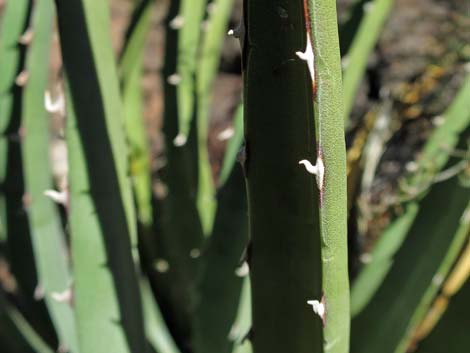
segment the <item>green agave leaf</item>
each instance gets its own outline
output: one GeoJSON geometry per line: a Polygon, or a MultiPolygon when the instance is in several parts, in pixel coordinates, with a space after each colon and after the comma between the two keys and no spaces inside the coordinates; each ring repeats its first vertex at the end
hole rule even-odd
{"type": "Polygon", "coordinates": [[[49,161],[49,117],[44,106],[44,97],[48,81],[48,69],[53,20],[55,16],[53,0],[38,0],[35,5],[33,24],[34,38],[27,55],[26,68],[29,74],[29,79],[23,93],[22,126],[26,132],[22,142],[23,152],[23,164],[25,187],[28,197],[27,211],[30,227],[30,231],[38,275],[39,284],[44,294],[46,304],[59,337],[60,348],[79,353],[73,312],[70,300],[61,300],[56,298],[71,297],[72,280],[67,257],[67,250],[58,209],[52,200],[45,196],[45,192],[55,189],[49,161]]]}
{"type": "Polygon", "coordinates": [[[234,339],[235,343],[232,352],[235,353],[252,353],[253,349],[250,341],[249,334],[252,325],[251,314],[251,289],[249,275],[244,280],[239,304],[237,317],[232,327],[231,336],[230,338],[234,339]]]}
{"type": "MultiPolygon", "coordinates": [[[[196,204],[197,192],[198,159],[197,154],[197,132],[195,126],[195,118],[191,121],[190,134],[186,143],[173,143],[180,132],[181,123],[179,117],[180,111],[179,88],[166,79],[164,83],[164,105],[163,128],[166,144],[166,158],[167,162],[161,173],[162,181],[166,187],[167,194],[164,199],[158,200],[157,229],[157,252],[158,256],[155,283],[157,297],[166,321],[171,322],[170,326],[176,341],[182,346],[188,346],[190,342],[194,292],[194,283],[197,273],[198,261],[194,258],[194,254],[199,254],[204,238],[200,219],[196,204]],[[165,264],[165,270],[159,270],[158,264],[165,264]]],[[[179,1],[171,1],[166,23],[167,29],[165,51],[165,65],[163,69],[163,77],[167,78],[176,73],[180,58],[180,32],[171,28],[175,26],[174,21],[183,10],[183,3],[179,1]]]]}
{"type": "Polygon", "coordinates": [[[147,347],[145,338],[141,302],[135,265],[137,259],[137,244],[131,186],[127,174],[127,153],[124,134],[122,110],[116,66],[110,42],[108,3],[89,0],[66,1],[57,0],[60,36],[64,62],[69,85],[67,132],[70,172],[70,224],[74,270],[75,305],[80,349],[85,352],[145,352],[147,347]]]}
{"type": "Polygon", "coordinates": [[[2,186],[0,193],[0,251],[9,263],[11,272],[15,276],[18,286],[16,293],[17,304],[21,308],[22,312],[44,338],[51,342],[55,340],[55,334],[43,301],[37,301],[33,297],[38,285],[37,271],[32,247],[27,214],[24,210],[29,198],[24,189],[22,161],[22,138],[26,129],[21,129],[23,87],[28,82],[28,73],[24,68],[27,46],[30,42],[32,32],[28,30],[29,22],[31,18],[31,1],[19,0],[8,2],[4,10],[2,26],[0,34],[0,181],[2,186]]]}
{"type": "MultiPolygon", "coordinates": [[[[143,71],[143,60],[145,40],[151,25],[151,13],[154,3],[150,0],[143,0],[136,5],[131,24],[128,29],[126,45],[122,55],[120,65],[123,90],[123,101],[125,112],[126,132],[130,150],[130,173],[132,178],[138,213],[138,218],[143,227],[140,240],[143,242],[141,246],[142,250],[150,253],[155,249],[147,249],[148,246],[154,247],[155,245],[150,232],[153,221],[152,196],[152,186],[150,172],[150,155],[148,150],[147,139],[143,118],[142,105],[143,100],[141,86],[141,82],[143,71]]],[[[142,276],[140,280],[140,286],[144,311],[145,326],[146,336],[152,347],[158,353],[178,353],[179,351],[162,317],[158,304],[155,299],[148,280],[142,276]]]]}
{"type": "Polygon", "coordinates": [[[212,101],[213,86],[218,70],[223,41],[227,34],[227,28],[233,6],[233,0],[213,0],[208,7],[208,17],[204,24],[204,33],[201,40],[201,52],[197,62],[196,79],[196,86],[197,108],[196,113],[198,141],[198,192],[197,205],[200,216],[203,229],[205,236],[211,234],[216,206],[214,186],[213,183],[211,166],[209,160],[207,144],[209,121],[209,112],[212,101]]]}
{"type": "Polygon", "coordinates": [[[127,41],[121,58],[120,65],[125,122],[126,134],[129,147],[130,159],[130,170],[137,207],[137,214],[139,220],[145,228],[150,228],[153,222],[151,173],[150,166],[150,157],[143,118],[141,80],[143,71],[143,60],[145,41],[151,25],[151,15],[154,3],[149,0],[144,0],[137,5],[133,16],[133,20],[128,30],[127,41]]]}
{"type": "Polygon", "coordinates": [[[169,23],[168,31],[177,31],[177,63],[176,70],[166,77],[170,81],[177,85],[178,116],[179,132],[179,139],[185,141],[189,136],[192,121],[195,114],[195,94],[196,90],[195,75],[198,64],[198,52],[200,45],[200,39],[207,0],[178,0],[179,6],[179,10],[169,23]]]}
{"type": "Polygon", "coordinates": [[[221,171],[219,177],[219,183],[220,187],[223,187],[236,163],[238,154],[241,150],[244,137],[243,114],[243,106],[241,103],[236,110],[233,125],[234,133],[228,142],[226,148],[224,159],[222,164],[221,171]]]}
{"type": "Polygon", "coordinates": [[[349,336],[350,326],[348,317],[350,308],[348,268],[347,231],[347,212],[346,151],[344,135],[343,102],[341,68],[336,18],[336,4],[332,1],[316,1],[308,0],[311,24],[311,31],[310,36],[313,42],[316,93],[314,105],[315,112],[316,134],[318,146],[316,165],[321,162],[324,172],[319,169],[317,179],[320,186],[320,206],[319,210],[320,220],[319,235],[321,240],[322,294],[322,301],[325,306],[325,315],[323,333],[323,348],[325,352],[344,353],[349,351],[349,336]]]}
{"type": "Polygon", "coordinates": [[[330,1],[306,1],[305,13],[301,1],[278,4],[256,1],[245,1],[244,12],[247,32],[243,39],[245,146],[245,172],[247,182],[251,240],[250,271],[252,286],[253,326],[253,348],[256,353],[275,352],[309,353],[316,352],[347,352],[349,343],[349,295],[347,265],[346,212],[346,170],[341,91],[341,73],[335,3],[330,1]],[[302,57],[307,55],[311,43],[316,59],[314,64],[317,92],[312,98],[312,74],[307,63],[295,58],[295,53],[308,48],[302,57]],[[317,166],[325,166],[324,173],[318,173],[318,188],[315,176],[309,174],[299,162],[313,165],[317,160],[321,161],[317,166]],[[313,303],[319,315],[315,314],[306,302],[313,303]]]}
{"type": "Polygon", "coordinates": [[[13,238],[8,239],[8,233],[15,233],[20,238],[28,238],[28,227],[24,212],[20,212],[22,205],[22,172],[19,164],[21,157],[19,135],[21,100],[21,88],[15,82],[22,69],[24,62],[25,47],[18,42],[28,25],[31,4],[29,0],[19,0],[17,1],[9,1],[4,10],[3,19],[0,35],[0,127],[1,131],[0,138],[0,181],[2,188],[0,195],[0,244],[3,253],[9,239],[11,243],[13,238]]]}

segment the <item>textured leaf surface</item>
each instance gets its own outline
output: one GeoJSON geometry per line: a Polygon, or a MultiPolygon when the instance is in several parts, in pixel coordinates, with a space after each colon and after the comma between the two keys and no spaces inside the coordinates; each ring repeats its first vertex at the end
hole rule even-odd
{"type": "Polygon", "coordinates": [[[344,134],[343,108],[341,70],[336,9],[336,2],[329,0],[322,0],[312,1],[308,0],[309,5],[311,22],[311,34],[315,59],[315,71],[317,91],[315,102],[315,115],[317,142],[319,147],[317,163],[322,158],[324,169],[323,183],[320,187],[320,227],[322,270],[322,287],[325,304],[326,315],[323,336],[325,352],[344,353],[349,352],[349,293],[347,235],[347,214],[346,153],[344,134]]]}
{"type": "MultiPolygon", "coordinates": [[[[243,48],[245,145],[243,155],[248,194],[249,223],[251,243],[248,255],[252,287],[253,331],[251,342],[255,353],[289,352],[294,353],[306,353],[323,352],[321,320],[307,304],[307,300],[320,299],[322,295],[320,250],[319,195],[314,176],[307,173],[298,163],[303,159],[316,160],[315,126],[313,114],[312,86],[306,64],[295,56],[296,51],[305,50],[306,38],[303,5],[302,1],[291,1],[280,4],[270,1],[254,0],[244,2],[244,17],[246,34],[242,38],[243,48]]],[[[337,61],[339,65],[339,51],[337,61]]]]}

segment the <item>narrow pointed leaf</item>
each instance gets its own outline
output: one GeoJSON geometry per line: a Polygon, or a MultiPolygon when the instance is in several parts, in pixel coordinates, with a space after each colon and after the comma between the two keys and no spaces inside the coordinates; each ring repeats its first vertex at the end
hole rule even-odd
{"type": "Polygon", "coordinates": [[[196,306],[195,312],[193,341],[195,352],[204,353],[231,353],[233,345],[230,335],[236,316],[242,288],[243,278],[247,273],[240,273],[242,253],[247,244],[248,236],[248,222],[246,204],[245,184],[241,166],[236,165],[224,186],[218,193],[218,207],[214,225],[214,229],[206,248],[203,252],[200,279],[197,287],[199,300],[196,306]]]}
{"type": "MultiPolygon", "coordinates": [[[[407,202],[404,206],[404,212],[394,220],[383,233],[371,253],[371,261],[364,266],[353,284],[351,294],[352,316],[357,315],[366,305],[379,287],[389,270],[395,254],[405,240],[410,228],[415,220],[421,203],[419,198],[423,195],[416,195],[420,197],[407,202]]],[[[409,184],[419,189],[424,185],[427,189],[434,176],[445,166],[449,158],[449,152],[454,149],[459,139],[459,135],[470,123],[470,76],[467,76],[452,103],[444,113],[444,122],[441,126],[437,127],[424,146],[418,161],[418,172],[410,178],[409,184]]]]}
{"type": "Polygon", "coordinates": [[[129,353],[145,352],[147,346],[145,338],[140,294],[134,262],[137,258],[135,223],[130,181],[127,176],[127,152],[123,130],[124,120],[120,98],[117,70],[110,42],[108,3],[89,0],[66,1],[57,0],[60,35],[63,57],[69,85],[67,136],[70,170],[70,223],[74,272],[75,305],[80,349],[85,352],[103,352],[129,353]]]}
{"type": "MultiPolygon", "coordinates": [[[[352,325],[353,329],[352,352],[376,352],[379,348],[381,352],[402,353],[406,351],[410,337],[423,315],[423,309],[419,307],[423,302],[428,305],[436,290],[433,280],[445,264],[449,257],[456,256],[466,236],[458,232],[461,216],[468,204],[470,197],[470,188],[464,186],[459,177],[453,177],[445,181],[434,184],[422,200],[414,222],[404,242],[393,258],[393,263],[381,285],[368,304],[354,319],[352,325]],[[445,217],[442,216],[442,210],[436,207],[437,203],[446,205],[445,217]],[[387,321],[381,320],[386,315],[387,321]],[[416,315],[416,310],[421,312],[416,315]]],[[[469,135],[469,129],[462,136],[462,148],[469,135]]],[[[447,164],[448,168],[459,160],[452,157],[447,164]]]]}
{"type": "Polygon", "coordinates": [[[300,160],[306,159],[314,161],[316,157],[315,126],[313,115],[312,83],[306,63],[296,58],[296,52],[304,50],[307,38],[303,5],[301,1],[278,3],[260,0],[245,0],[244,5],[244,19],[245,33],[241,33],[244,80],[244,109],[245,143],[242,157],[248,193],[249,224],[251,243],[248,256],[252,289],[253,331],[251,342],[255,353],[289,352],[294,353],[310,353],[323,352],[322,335],[322,321],[306,303],[310,300],[322,300],[321,275],[319,201],[319,194],[314,177],[299,164],[300,160]]]}
{"type": "Polygon", "coordinates": [[[197,109],[196,113],[198,140],[198,195],[197,204],[204,233],[206,236],[210,234],[212,229],[216,206],[214,189],[211,166],[209,160],[207,141],[208,136],[210,107],[212,102],[214,83],[218,70],[223,41],[227,34],[227,27],[233,5],[233,0],[213,0],[208,7],[208,17],[204,24],[204,32],[201,41],[201,52],[198,62],[198,67],[196,71],[196,85],[197,109]]]}
{"type": "Polygon", "coordinates": [[[150,29],[151,23],[151,15],[153,7],[153,1],[145,0],[138,4],[134,14],[133,21],[128,31],[128,38],[126,44],[120,63],[120,68],[126,132],[130,156],[130,170],[137,207],[137,216],[142,225],[147,228],[152,225],[152,191],[150,163],[150,157],[144,123],[143,116],[143,101],[141,83],[143,71],[143,64],[145,40],[150,29]]]}
{"type": "Polygon", "coordinates": [[[384,26],[386,20],[392,8],[394,0],[373,0],[375,1],[364,3],[365,13],[349,49],[343,59],[344,65],[343,86],[344,108],[344,117],[346,125],[348,124],[349,116],[354,104],[359,86],[366,70],[369,57],[377,42],[384,26]]]}
{"type": "Polygon", "coordinates": [[[169,265],[167,271],[160,272],[156,271],[156,285],[158,300],[165,318],[169,324],[173,335],[180,346],[188,346],[190,342],[192,299],[192,292],[194,288],[194,282],[197,271],[197,261],[190,256],[191,250],[200,251],[203,241],[203,233],[198,211],[196,206],[197,190],[197,137],[193,119],[189,137],[185,144],[179,145],[174,143],[180,131],[180,102],[178,98],[178,87],[170,83],[166,78],[170,76],[177,70],[179,54],[179,32],[168,27],[172,26],[172,22],[181,10],[182,2],[172,0],[166,20],[167,30],[165,49],[165,64],[163,69],[164,83],[164,101],[163,130],[165,137],[165,146],[167,163],[161,172],[162,180],[165,184],[167,191],[166,197],[159,202],[161,213],[158,218],[159,232],[157,251],[159,260],[169,265]]]}
{"type": "Polygon", "coordinates": [[[44,97],[47,86],[50,47],[52,36],[52,27],[55,14],[53,0],[38,0],[34,9],[32,28],[34,32],[34,38],[27,55],[26,68],[29,73],[29,78],[23,94],[22,125],[26,132],[23,141],[23,165],[26,191],[29,199],[27,209],[31,235],[39,282],[42,288],[47,306],[59,338],[59,343],[62,348],[79,353],[73,312],[70,301],[58,301],[54,296],[71,293],[72,281],[67,255],[67,251],[59,213],[57,207],[52,200],[44,195],[45,191],[54,189],[53,176],[50,168],[49,143],[49,117],[44,105],[44,97]]]}
{"type": "Polygon", "coordinates": [[[313,44],[315,76],[316,77],[315,120],[317,128],[316,132],[318,147],[316,164],[322,162],[324,170],[324,176],[320,169],[317,178],[320,189],[320,227],[322,270],[322,286],[325,309],[325,322],[323,331],[324,351],[335,353],[347,353],[349,349],[349,312],[350,308],[349,297],[347,234],[347,212],[346,153],[344,133],[342,84],[336,9],[336,1],[326,0],[307,0],[311,24],[310,32],[313,44]]]}
{"type": "Polygon", "coordinates": [[[197,59],[201,33],[203,29],[202,22],[204,17],[207,0],[177,0],[180,5],[178,13],[171,19],[169,31],[176,31],[178,34],[178,50],[176,70],[172,74],[176,74],[177,85],[179,134],[187,139],[190,132],[191,122],[195,114],[195,93],[196,89],[195,78],[195,74],[197,66],[197,59]]]}
{"type": "Polygon", "coordinates": [[[439,353],[443,352],[450,353],[459,353],[466,350],[470,347],[470,342],[468,332],[468,327],[470,327],[470,307],[468,298],[470,297],[470,280],[467,280],[464,285],[458,293],[451,299],[443,316],[429,336],[420,343],[416,352],[419,353],[439,353]]]}
{"type": "Polygon", "coordinates": [[[7,2],[3,15],[3,20],[0,35],[0,186],[0,252],[8,260],[11,271],[17,282],[16,299],[22,312],[44,338],[51,342],[55,340],[53,329],[43,301],[38,301],[33,298],[36,291],[41,286],[38,282],[36,264],[35,264],[27,215],[25,208],[28,200],[28,196],[24,188],[21,141],[25,130],[21,128],[22,102],[23,87],[28,82],[28,74],[24,67],[26,54],[32,33],[29,29],[31,18],[32,1],[16,0],[7,2]]]}

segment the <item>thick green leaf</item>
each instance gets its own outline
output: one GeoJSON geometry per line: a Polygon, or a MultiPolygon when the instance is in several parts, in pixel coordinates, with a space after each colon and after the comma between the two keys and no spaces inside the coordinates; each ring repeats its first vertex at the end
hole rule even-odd
{"type": "Polygon", "coordinates": [[[311,36],[313,43],[316,93],[315,98],[315,112],[316,132],[318,147],[316,163],[317,167],[317,178],[320,190],[320,222],[319,235],[321,239],[322,277],[323,302],[325,307],[323,338],[325,352],[344,353],[349,352],[349,312],[350,308],[349,293],[347,235],[347,209],[346,152],[344,132],[342,88],[339,43],[336,18],[336,2],[329,0],[308,0],[311,23],[311,36]]]}
{"type": "Polygon", "coordinates": [[[32,1],[17,0],[6,3],[0,36],[0,185],[0,251],[9,261],[10,269],[17,282],[16,297],[18,306],[30,322],[34,324],[44,338],[51,342],[55,340],[53,329],[43,301],[38,301],[33,298],[40,288],[36,274],[36,267],[32,247],[27,216],[25,209],[29,200],[24,188],[21,148],[21,141],[25,130],[21,128],[22,102],[23,86],[28,82],[28,74],[24,69],[25,55],[32,32],[27,30],[29,25],[32,1]]]}
{"type": "Polygon", "coordinates": [[[200,39],[207,0],[179,0],[175,2],[180,3],[178,14],[170,19],[168,31],[178,31],[177,50],[177,65],[174,72],[165,78],[177,85],[178,117],[180,140],[186,141],[189,135],[191,127],[191,123],[195,114],[195,94],[196,90],[195,75],[198,64],[198,51],[200,47],[200,39]]]}
{"type": "MultiPolygon", "coordinates": [[[[287,352],[292,353],[310,353],[323,352],[322,335],[322,321],[306,303],[310,300],[322,300],[322,271],[319,208],[319,193],[314,177],[298,164],[301,159],[316,160],[315,126],[313,110],[312,84],[306,64],[299,59],[294,59],[296,51],[304,50],[307,40],[303,4],[300,0],[280,3],[260,0],[244,1],[245,33],[241,33],[243,52],[245,146],[242,155],[248,193],[249,224],[251,243],[248,253],[252,291],[253,323],[252,345],[255,353],[287,352]]],[[[336,14],[330,19],[331,6],[313,9],[322,17],[322,24],[336,25],[336,14]]],[[[339,51],[331,47],[332,51],[324,53],[328,60],[333,58],[331,70],[339,69],[339,51]]],[[[320,43],[325,44],[323,34],[319,33],[320,43]]],[[[343,200],[340,185],[338,203],[343,200]]],[[[329,45],[335,40],[333,35],[328,41],[329,45]]],[[[331,87],[339,92],[333,80],[331,87]]],[[[331,34],[331,29],[326,25],[326,31],[331,34]]],[[[339,225],[346,223],[339,219],[339,225]]],[[[328,89],[325,83],[322,89],[328,89]]]]}
{"type": "Polygon", "coordinates": [[[108,3],[91,0],[57,0],[60,36],[64,62],[69,85],[67,137],[70,171],[70,224],[74,270],[75,305],[80,349],[85,352],[135,352],[145,352],[147,346],[145,338],[140,294],[134,262],[137,258],[137,250],[134,213],[130,182],[127,175],[127,152],[123,128],[124,120],[115,61],[110,43],[108,3]]]}
{"type": "Polygon", "coordinates": [[[202,37],[201,52],[197,64],[196,76],[197,106],[196,116],[197,122],[198,144],[198,192],[197,205],[205,236],[211,234],[216,206],[214,189],[211,166],[209,160],[207,143],[209,123],[209,116],[210,106],[212,102],[213,86],[218,70],[223,41],[226,36],[228,24],[233,6],[233,0],[213,0],[208,7],[208,18],[204,23],[204,34],[202,37]]]}
{"type": "MultiPolygon", "coordinates": [[[[194,281],[197,273],[197,262],[193,255],[199,253],[204,239],[198,211],[196,206],[198,165],[197,164],[197,133],[195,127],[195,119],[193,119],[190,133],[187,143],[177,146],[173,142],[180,132],[180,102],[178,98],[179,91],[177,87],[166,80],[164,84],[164,102],[163,131],[165,135],[167,164],[161,172],[162,180],[165,184],[167,191],[166,197],[160,201],[159,213],[156,218],[159,222],[157,251],[159,259],[157,263],[168,265],[164,271],[157,269],[155,285],[159,304],[177,342],[182,346],[189,346],[192,317],[194,281]]],[[[163,76],[168,77],[176,72],[179,60],[179,43],[180,37],[179,32],[170,28],[167,31],[165,49],[165,65],[163,69],[163,76]]],[[[166,24],[169,28],[178,13],[182,10],[180,1],[172,1],[167,17],[166,24]]]]}
{"type": "Polygon", "coordinates": [[[145,0],[138,4],[134,13],[133,20],[128,31],[126,46],[121,58],[120,65],[123,101],[124,108],[126,135],[129,147],[130,170],[137,207],[137,211],[138,219],[145,228],[149,228],[152,224],[152,191],[150,161],[150,157],[143,117],[143,99],[142,95],[141,82],[143,70],[143,61],[145,40],[151,25],[151,15],[153,7],[153,1],[145,0]]]}
{"type": "Polygon", "coordinates": [[[238,308],[238,312],[237,317],[232,327],[232,331],[230,333],[230,338],[234,340],[235,342],[232,353],[252,353],[253,351],[249,336],[252,324],[251,305],[251,293],[250,280],[248,275],[244,280],[240,301],[238,308]]]}
{"type": "Polygon", "coordinates": [[[44,107],[44,95],[47,87],[49,58],[53,20],[55,16],[53,0],[38,0],[35,5],[33,24],[34,38],[27,55],[26,68],[29,74],[29,78],[23,94],[22,125],[25,130],[25,136],[22,143],[23,151],[23,166],[25,182],[25,187],[28,197],[27,210],[34,253],[38,274],[39,284],[44,294],[44,298],[59,338],[59,342],[61,349],[79,352],[76,334],[74,318],[70,300],[61,300],[56,298],[71,297],[72,280],[69,267],[67,251],[59,213],[57,208],[53,201],[44,195],[45,191],[53,189],[54,185],[49,160],[49,116],[44,107]]]}
{"type": "Polygon", "coordinates": [[[20,45],[19,41],[21,36],[27,28],[31,4],[29,0],[19,0],[17,1],[9,1],[4,10],[2,25],[0,35],[0,155],[0,181],[1,185],[0,200],[0,243],[3,252],[8,239],[8,232],[17,234],[23,238],[25,233],[28,236],[24,212],[21,212],[23,191],[21,166],[17,164],[21,161],[20,146],[20,136],[19,132],[21,105],[21,88],[15,83],[17,76],[21,71],[24,60],[25,47],[20,45]]]}
{"type": "Polygon", "coordinates": [[[0,182],[2,186],[0,194],[0,243],[3,248],[6,244],[8,237],[8,228],[17,224],[16,234],[24,233],[26,228],[25,221],[25,214],[18,211],[21,207],[22,190],[21,179],[21,170],[12,170],[12,167],[17,167],[20,160],[19,133],[21,101],[21,88],[15,83],[17,75],[21,72],[24,59],[25,47],[20,45],[19,41],[21,36],[27,28],[31,4],[29,0],[20,0],[16,1],[9,1],[4,11],[0,37],[0,159],[0,182]],[[17,214],[17,217],[12,217],[12,214],[17,214]]]}

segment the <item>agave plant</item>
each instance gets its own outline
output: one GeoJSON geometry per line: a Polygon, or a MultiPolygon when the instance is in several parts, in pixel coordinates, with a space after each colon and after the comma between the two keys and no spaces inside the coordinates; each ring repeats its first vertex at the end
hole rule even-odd
{"type": "Polygon", "coordinates": [[[374,178],[385,145],[382,110],[375,108],[363,119],[350,120],[370,56],[393,7],[391,0],[354,1],[338,24],[334,0],[303,0],[276,2],[244,0],[241,24],[229,29],[235,0],[134,1],[120,51],[113,48],[109,3],[90,0],[8,0],[0,5],[0,226],[0,346],[6,353],[58,352],[83,353],[304,353],[391,352],[464,352],[470,345],[467,333],[470,216],[469,160],[470,76],[467,71],[459,89],[421,149],[411,174],[400,176],[400,190],[389,205],[394,211],[390,221],[361,255],[362,265],[348,271],[348,265],[357,260],[353,247],[358,199],[374,178]],[[214,97],[224,41],[232,41],[239,39],[244,96],[234,111],[218,173],[209,150],[211,108],[218,103],[214,97]],[[157,25],[165,29],[164,62],[161,72],[163,92],[162,149],[157,159],[147,140],[159,132],[146,128],[144,79],[147,39],[157,25]],[[67,172],[58,183],[51,158],[51,134],[59,135],[67,149],[67,172]],[[56,35],[60,45],[60,70],[51,69],[56,35]],[[65,124],[64,133],[50,128],[50,116],[65,124]],[[155,13],[166,19],[156,24],[155,13]]]}

